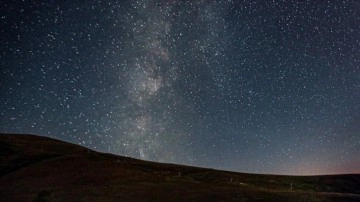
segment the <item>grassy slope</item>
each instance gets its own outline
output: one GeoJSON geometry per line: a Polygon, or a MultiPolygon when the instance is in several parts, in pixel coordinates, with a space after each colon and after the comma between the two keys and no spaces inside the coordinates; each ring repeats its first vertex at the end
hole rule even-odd
{"type": "Polygon", "coordinates": [[[169,164],[162,164],[96,152],[76,145],[48,138],[29,135],[18,135],[0,134],[0,199],[7,201],[137,201],[283,201],[360,201],[360,175],[308,176],[284,176],[247,174],[169,164]],[[290,191],[290,184],[294,186],[290,191]]]}

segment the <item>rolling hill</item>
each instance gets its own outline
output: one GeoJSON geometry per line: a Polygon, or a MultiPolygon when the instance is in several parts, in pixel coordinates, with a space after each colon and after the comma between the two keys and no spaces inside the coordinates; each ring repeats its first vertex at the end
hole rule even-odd
{"type": "Polygon", "coordinates": [[[360,174],[317,176],[290,176],[247,174],[187,166],[152,162],[98,152],[73,144],[41,136],[13,134],[0,134],[0,201],[35,201],[39,202],[50,201],[360,201],[360,174]]]}

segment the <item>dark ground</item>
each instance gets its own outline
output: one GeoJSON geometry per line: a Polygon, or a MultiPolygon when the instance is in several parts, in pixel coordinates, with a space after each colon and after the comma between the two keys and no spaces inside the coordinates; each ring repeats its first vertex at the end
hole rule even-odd
{"type": "Polygon", "coordinates": [[[72,144],[44,137],[29,135],[0,134],[0,201],[35,201],[39,202],[50,201],[305,201],[360,201],[360,174],[320,176],[285,176],[246,174],[178,165],[149,162],[130,158],[97,152],[72,144]]]}

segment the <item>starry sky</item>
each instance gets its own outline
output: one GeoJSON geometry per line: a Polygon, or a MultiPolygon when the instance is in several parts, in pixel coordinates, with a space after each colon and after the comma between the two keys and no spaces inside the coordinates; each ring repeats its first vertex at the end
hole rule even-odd
{"type": "Polygon", "coordinates": [[[160,162],[167,162],[244,172],[301,175],[348,173],[360,173],[360,0],[324,0],[320,1],[306,0],[226,0],[201,0],[195,1],[171,0],[112,1],[108,0],[90,1],[71,0],[36,1],[24,0],[20,1],[5,1],[0,8],[0,59],[1,63],[0,82],[0,131],[8,133],[27,133],[56,138],[85,146],[98,151],[160,162]]]}

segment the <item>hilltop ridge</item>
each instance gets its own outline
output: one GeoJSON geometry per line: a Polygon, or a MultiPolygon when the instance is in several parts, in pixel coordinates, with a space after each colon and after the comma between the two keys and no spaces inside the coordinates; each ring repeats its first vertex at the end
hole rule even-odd
{"type": "Polygon", "coordinates": [[[171,164],[150,162],[116,155],[97,152],[74,144],[41,136],[13,134],[0,134],[0,197],[5,201],[141,201],[360,201],[360,174],[318,176],[288,176],[249,174],[171,164]]]}

